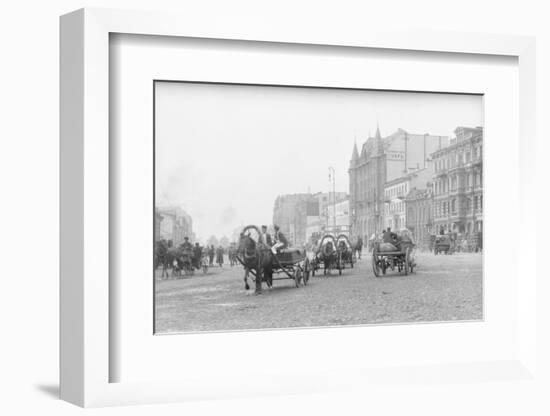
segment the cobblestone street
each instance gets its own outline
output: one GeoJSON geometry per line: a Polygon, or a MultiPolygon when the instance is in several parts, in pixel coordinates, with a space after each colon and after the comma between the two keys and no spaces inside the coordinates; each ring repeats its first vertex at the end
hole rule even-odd
{"type": "Polygon", "coordinates": [[[366,252],[355,269],[345,269],[340,277],[336,271],[330,276],[317,275],[310,278],[307,286],[296,288],[292,280],[276,280],[272,290],[265,289],[262,294],[257,296],[245,291],[242,267],[210,268],[207,275],[197,272],[192,276],[176,279],[160,280],[160,269],[156,277],[156,333],[299,327],[463,320],[477,320],[482,318],[482,255],[467,253],[436,256],[432,253],[418,253],[416,273],[405,276],[389,271],[385,277],[376,278],[372,271],[370,256],[366,252]]]}

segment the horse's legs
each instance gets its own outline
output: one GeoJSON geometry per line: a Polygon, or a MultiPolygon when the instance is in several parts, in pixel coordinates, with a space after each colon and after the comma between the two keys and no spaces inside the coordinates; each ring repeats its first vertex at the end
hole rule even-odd
{"type": "Polygon", "coordinates": [[[249,273],[249,269],[247,268],[245,268],[244,280],[245,284],[245,290],[249,290],[250,288],[250,287],[247,280],[248,278],[249,273]]]}
{"type": "Polygon", "coordinates": [[[268,269],[266,272],[266,283],[269,289],[272,289],[273,283],[273,273],[272,269],[268,269]]]}
{"type": "Polygon", "coordinates": [[[260,294],[262,291],[262,267],[260,266],[257,271],[255,290],[255,294],[260,294]]]}

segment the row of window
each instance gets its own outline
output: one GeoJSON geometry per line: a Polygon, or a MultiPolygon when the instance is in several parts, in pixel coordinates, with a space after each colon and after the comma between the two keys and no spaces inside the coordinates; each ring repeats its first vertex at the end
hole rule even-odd
{"type": "Polygon", "coordinates": [[[435,162],[435,171],[447,170],[452,168],[458,166],[480,159],[482,156],[482,149],[481,145],[477,145],[479,146],[474,146],[472,150],[468,149],[468,150],[462,152],[458,152],[453,155],[446,158],[437,159],[435,162]]]}
{"type": "MultiPolygon", "coordinates": [[[[458,205],[457,200],[458,199],[454,198],[450,201],[444,201],[436,203],[434,209],[435,218],[439,218],[458,214],[458,205]]],[[[470,213],[472,210],[477,211],[481,211],[483,208],[483,196],[479,195],[472,198],[466,198],[465,203],[465,207],[466,213],[470,213]]]]}
{"type": "Polygon", "coordinates": [[[386,215],[388,215],[396,213],[403,213],[405,210],[405,202],[403,201],[397,201],[399,202],[394,202],[387,204],[385,204],[385,211],[386,215]]]}
{"type": "Polygon", "coordinates": [[[436,180],[434,185],[435,189],[434,188],[435,195],[439,195],[444,194],[450,191],[455,191],[459,187],[476,188],[482,186],[482,176],[481,172],[474,173],[476,174],[470,173],[464,176],[462,175],[455,175],[451,176],[446,179],[442,179],[436,180]]]}
{"type": "Polygon", "coordinates": [[[390,188],[385,190],[385,194],[386,198],[393,198],[399,196],[403,196],[407,194],[408,192],[408,183],[404,183],[402,184],[393,186],[390,188]]]}
{"type": "Polygon", "coordinates": [[[422,207],[417,210],[413,209],[414,208],[409,208],[407,212],[407,222],[410,223],[414,223],[418,221],[419,223],[423,224],[428,223],[431,217],[431,208],[428,206],[425,207],[422,207]],[[416,215],[416,214],[418,211],[418,219],[416,215]]]}

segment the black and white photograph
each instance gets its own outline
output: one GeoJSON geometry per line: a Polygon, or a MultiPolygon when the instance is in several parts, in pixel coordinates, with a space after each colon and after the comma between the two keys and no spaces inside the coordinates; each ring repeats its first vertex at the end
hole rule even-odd
{"type": "Polygon", "coordinates": [[[284,86],[154,81],[155,242],[154,246],[155,330],[157,334],[191,332],[297,328],[397,323],[483,320],[483,97],[479,95],[284,86]]]}

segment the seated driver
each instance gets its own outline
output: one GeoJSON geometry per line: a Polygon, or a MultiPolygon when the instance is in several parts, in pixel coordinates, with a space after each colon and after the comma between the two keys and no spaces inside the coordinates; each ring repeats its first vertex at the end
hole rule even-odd
{"type": "Polygon", "coordinates": [[[274,225],[274,228],[275,232],[273,238],[274,236],[275,243],[272,247],[271,249],[273,253],[273,254],[277,254],[277,252],[284,249],[288,247],[288,241],[284,235],[280,230],[280,228],[278,225],[274,225]]]}

